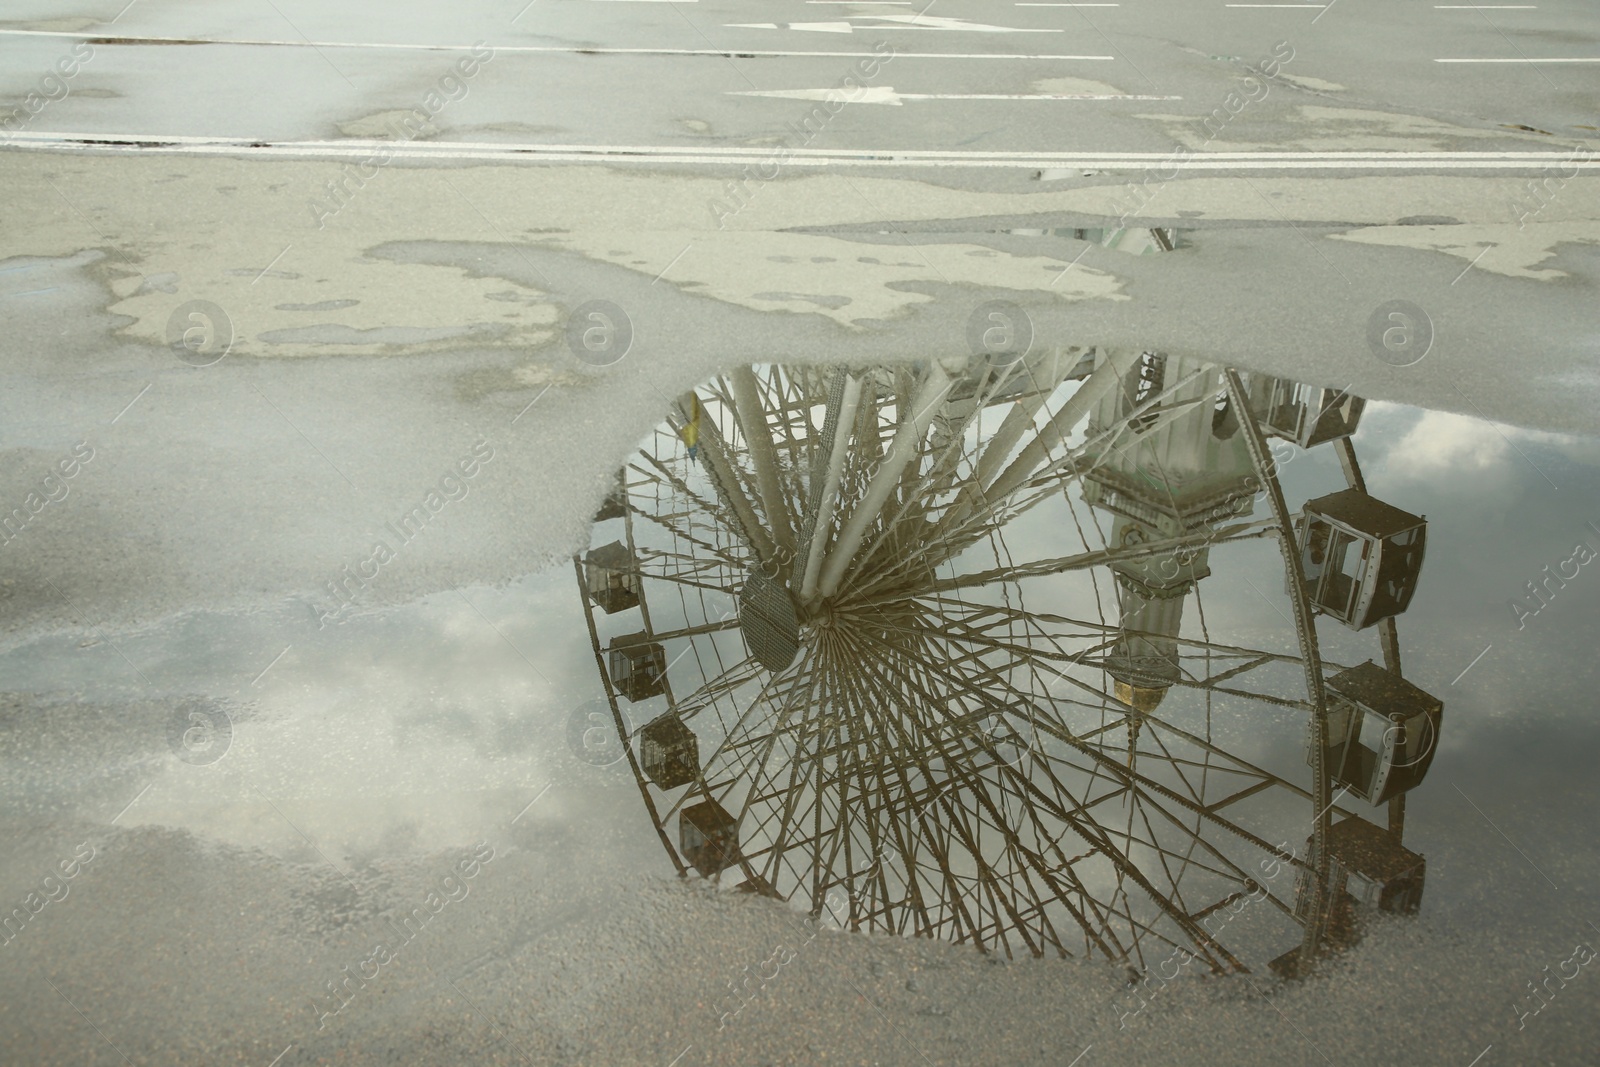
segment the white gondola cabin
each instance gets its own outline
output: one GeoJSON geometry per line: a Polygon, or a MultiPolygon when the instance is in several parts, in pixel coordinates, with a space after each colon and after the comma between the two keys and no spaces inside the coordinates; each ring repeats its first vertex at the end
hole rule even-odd
{"type": "Polygon", "coordinates": [[[638,569],[630,553],[619,540],[590,551],[586,556],[584,565],[586,589],[590,600],[610,615],[639,605],[639,580],[638,569]]]}
{"type": "MultiPolygon", "coordinates": [[[[1334,902],[1335,929],[1347,945],[1359,934],[1358,919],[1371,913],[1414,914],[1420,909],[1426,873],[1425,857],[1404,847],[1397,833],[1353,816],[1333,824],[1328,833],[1330,900],[1334,902]]],[[[1296,919],[1302,922],[1310,920],[1309,867],[1299,870],[1296,889],[1296,919]]],[[[1307,850],[1312,846],[1308,837],[1307,850]]]]}
{"type": "Polygon", "coordinates": [[[679,718],[669,712],[646,725],[641,732],[640,754],[644,772],[661,789],[673,789],[695,780],[699,773],[699,754],[697,737],[679,718]]]}
{"type": "Polygon", "coordinates": [[[683,855],[701,875],[709,877],[739,861],[736,821],[721,805],[711,799],[682,810],[680,814],[680,849],[683,855]]]}
{"type": "Polygon", "coordinates": [[[637,702],[665,692],[666,659],[664,645],[649,641],[647,632],[639,632],[614,638],[608,649],[611,680],[617,691],[630,701],[637,702]]]}
{"type": "Polygon", "coordinates": [[[1442,702],[1401,677],[1369,661],[1331,676],[1326,683],[1328,723],[1325,762],[1332,780],[1352,793],[1378,806],[1420,784],[1432,760],[1442,722],[1442,702]]]}
{"type": "Polygon", "coordinates": [[[1426,519],[1386,504],[1353,487],[1308,502],[1296,520],[1296,538],[1300,548],[1308,598],[1316,611],[1334,617],[1352,629],[1361,630],[1405,611],[1415,590],[1423,559],[1426,534],[1426,519]]]}
{"type": "Polygon", "coordinates": [[[1366,400],[1340,389],[1315,386],[1269,376],[1254,376],[1250,388],[1252,404],[1266,432],[1306,448],[1355,433],[1366,400]]]}

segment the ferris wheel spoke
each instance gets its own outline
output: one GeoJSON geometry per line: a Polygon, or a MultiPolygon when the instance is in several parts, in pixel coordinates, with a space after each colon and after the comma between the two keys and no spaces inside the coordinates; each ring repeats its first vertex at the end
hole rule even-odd
{"type": "Polygon", "coordinates": [[[732,372],[731,393],[731,408],[755,467],[757,489],[776,554],[774,561],[782,581],[786,584],[795,551],[795,532],[784,491],[777,457],[755,373],[748,367],[739,367],[732,372]]]}
{"type": "Polygon", "coordinates": [[[928,373],[911,401],[912,412],[899,411],[900,425],[882,462],[873,473],[864,492],[844,519],[832,546],[826,551],[817,590],[818,596],[827,597],[837,592],[846,568],[854,557],[871,522],[878,518],[906,467],[919,452],[919,446],[937,411],[938,405],[954,385],[954,378],[941,362],[930,361],[928,373]]]}
{"type": "MultiPolygon", "coordinates": [[[[970,486],[942,517],[934,536],[941,542],[959,551],[972,541],[975,525],[1002,517],[1008,522],[1052,495],[1067,480],[1079,479],[1098,464],[1103,448],[1114,449],[1115,443],[1128,429],[1124,422],[1072,448],[1066,445],[1067,437],[1092,406],[1121,381],[1123,358],[1112,357],[1098,367],[1049,422],[1024,447],[1015,460],[989,486],[970,486]],[[1052,458],[1051,451],[1059,443],[1066,455],[1052,458]],[[1086,465],[1085,457],[1096,457],[1086,465]]],[[[1151,411],[1155,420],[1170,420],[1184,413],[1177,404],[1168,412],[1160,407],[1170,396],[1204,372],[1197,371],[1160,394],[1147,399],[1133,414],[1138,418],[1151,411]]]]}
{"type": "MultiPolygon", "coordinates": [[[[702,406],[700,419],[694,421],[681,399],[678,404],[680,415],[686,422],[696,421],[698,425],[698,447],[714,491],[724,506],[724,518],[729,526],[751,550],[758,561],[769,564],[776,557],[773,541],[762,527],[739,470],[730,457],[716,419],[708,416],[702,406]]],[[[700,404],[692,392],[687,395],[692,406],[700,404]]]]}
{"type": "Polygon", "coordinates": [[[1274,531],[1267,520],[1260,520],[1214,531],[1209,529],[1184,537],[1126,547],[1097,550],[940,579],[924,590],[909,591],[903,594],[888,594],[866,601],[863,606],[876,606],[909,597],[976,588],[1059,574],[1163,555],[1187,548],[1197,548],[1271,535],[1274,531]]]}
{"type": "MultiPolygon", "coordinates": [[[[665,484],[705,514],[715,520],[719,520],[731,528],[725,510],[720,503],[708,499],[691,489],[685,480],[681,478],[656,456],[648,451],[641,450],[638,454],[651,466],[649,470],[630,462],[627,468],[643,476],[646,484],[653,486],[658,490],[665,484]]],[[[668,521],[683,513],[657,515],[647,509],[630,509],[666,527],[675,535],[689,539],[692,535],[668,521]]],[[[722,553],[722,548],[712,548],[718,554],[722,553]]]]}
{"type": "MultiPolygon", "coordinates": [[[[1132,796],[1162,812],[1170,820],[1181,827],[1185,824],[1154,801],[1153,793],[1162,796],[1219,827],[1224,828],[1250,844],[1282,861],[1297,866],[1304,866],[1305,862],[1269,843],[1258,836],[1146,776],[1117,764],[1114,760],[1073,739],[1061,737],[1066,742],[1103,766],[1110,774],[1123,782],[1132,796]]],[[[1206,845],[1220,859],[1222,855],[1206,845]]]]}
{"type": "Polygon", "coordinates": [[[812,458],[811,485],[801,541],[805,558],[800,593],[801,600],[808,600],[815,595],[825,549],[828,544],[845,463],[861,397],[862,381],[840,366],[835,374],[829,390],[823,427],[812,458]]]}
{"type": "MultiPolygon", "coordinates": [[[[752,798],[757,796],[773,751],[781,734],[788,734],[787,739],[795,743],[795,753],[790,762],[790,779],[784,796],[785,804],[779,823],[779,833],[773,847],[773,858],[765,876],[770,883],[775,884],[777,859],[782,856],[784,840],[792,825],[796,805],[800,798],[797,788],[798,778],[803,762],[797,738],[787,730],[789,713],[795,703],[794,698],[802,691],[797,679],[790,684],[789,692],[791,699],[786,701],[756,763],[757,771],[738,817],[737,824],[742,825],[751,806],[752,798]]],[[[821,680],[821,672],[810,668],[809,660],[804,667],[806,683],[805,691],[808,704],[821,680]]]]}
{"type": "MultiPolygon", "coordinates": [[[[933,743],[940,751],[948,768],[973,786],[973,798],[988,811],[998,824],[1003,824],[1004,820],[994,810],[986,789],[974,785],[969,773],[960,769],[969,764],[966,759],[953,758],[936,738],[933,743]]],[[[1120,868],[1132,869],[1126,858],[1117,853],[1109,840],[1088,830],[1085,824],[1071,815],[1065,807],[1057,805],[1057,816],[1071,824],[1087,840],[1098,840],[1107,855],[1120,868]]],[[[1017,774],[1014,768],[1007,768],[1002,761],[1000,765],[1002,776],[1014,777],[1019,786],[1034,793],[1039,800],[1045,796],[1023,775],[1017,774]]],[[[911,687],[933,703],[931,695],[912,679],[904,678],[904,671],[897,671],[911,687]]],[[[1148,883],[1143,883],[1143,887],[1159,905],[1159,896],[1148,883]]],[[[1005,832],[1014,848],[1017,842],[1008,827],[1005,832]]],[[[990,759],[994,758],[993,750],[986,745],[990,759]]],[[[894,669],[880,657],[879,662],[894,669]]]]}
{"type": "MultiPolygon", "coordinates": [[[[917,807],[916,816],[922,830],[920,838],[934,854],[949,890],[948,899],[954,922],[956,939],[960,940],[964,931],[976,931],[978,926],[967,908],[951,867],[948,853],[941,845],[938,824],[929,825],[926,814],[929,803],[917,807]]],[[[879,671],[887,665],[882,658],[858,641],[850,641],[865,668],[860,673],[860,680],[872,682],[873,689],[867,692],[883,707],[903,705],[904,697],[879,671]]],[[[937,783],[941,780],[921,754],[913,761],[932,794],[930,801],[938,800],[937,783]]],[[[883,719],[897,735],[904,752],[921,752],[911,742],[897,716],[888,715],[883,719]]],[[[897,769],[903,785],[910,785],[905,779],[905,767],[902,763],[897,769]]]]}

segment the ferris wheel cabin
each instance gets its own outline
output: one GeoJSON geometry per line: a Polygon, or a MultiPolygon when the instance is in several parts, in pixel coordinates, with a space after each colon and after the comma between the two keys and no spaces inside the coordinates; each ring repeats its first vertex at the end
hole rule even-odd
{"type": "Polygon", "coordinates": [[[1254,378],[1252,402],[1266,432],[1306,448],[1325,442],[1354,435],[1366,400],[1340,389],[1315,386],[1269,376],[1254,378]]]}
{"type": "Polygon", "coordinates": [[[1432,761],[1442,721],[1442,702],[1398,675],[1369,661],[1327,678],[1328,744],[1324,761],[1336,783],[1377,806],[1419,785],[1432,761]]]}
{"type": "Polygon", "coordinates": [[[626,547],[618,540],[586,553],[584,564],[586,591],[591,602],[601,607],[607,615],[639,606],[639,580],[634,562],[626,547]]]}
{"type": "Polygon", "coordinates": [[[707,800],[681,811],[679,821],[680,852],[702,876],[710,877],[740,861],[736,819],[715,800],[707,800]]]}
{"type": "Polygon", "coordinates": [[[661,790],[673,789],[695,780],[700,772],[698,741],[694,733],[671,711],[647,724],[641,732],[641,761],[646,774],[661,790]]]}
{"type": "Polygon", "coordinates": [[[1353,630],[1361,630],[1405,611],[1413,595],[1423,560],[1427,521],[1352,488],[1309,501],[1296,520],[1296,539],[1300,546],[1307,595],[1316,612],[1334,617],[1353,630]]]}
{"type": "Polygon", "coordinates": [[[644,630],[614,638],[608,647],[611,682],[618,692],[632,703],[665,693],[666,662],[664,644],[647,640],[649,636],[644,630]]]}

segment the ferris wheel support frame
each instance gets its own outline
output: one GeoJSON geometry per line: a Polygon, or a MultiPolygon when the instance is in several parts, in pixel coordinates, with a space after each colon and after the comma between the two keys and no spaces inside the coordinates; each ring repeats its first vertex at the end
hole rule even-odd
{"type": "Polygon", "coordinates": [[[1229,367],[1224,372],[1231,400],[1239,416],[1239,423],[1251,459],[1280,529],[1279,545],[1284,559],[1296,632],[1300,643],[1310,707],[1310,759],[1315,807],[1310,858],[1312,905],[1305,927],[1299,962],[1301,967],[1309,966],[1316,956],[1327,919],[1329,879],[1328,833],[1331,829],[1332,785],[1326,758],[1328,728],[1325,686],[1315,621],[1305,591],[1305,580],[1298,543],[1273,461],[1238,370],[1229,367]]]}

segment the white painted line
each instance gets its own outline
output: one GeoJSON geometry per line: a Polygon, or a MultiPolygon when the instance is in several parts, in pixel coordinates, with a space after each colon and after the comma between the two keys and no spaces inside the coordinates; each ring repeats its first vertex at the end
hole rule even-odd
{"type": "MultiPolygon", "coordinates": [[[[1175,165],[1170,153],[975,152],[890,149],[844,150],[790,149],[784,165],[794,167],[953,167],[1141,170],[1157,164],[1195,171],[1287,172],[1298,171],[1380,172],[1477,170],[1535,172],[1559,164],[1587,171],[1600,171],[1600,154],[1580,161],[1563,152],[1490,153],[1203,153],[1175,165]]],[[[682,148],[673,146],[456,144],[357,140],[272,143],[249,139],[225,139],[179,136],[57,135],[26,137],[26,148],[56,152],[362,160],[381,146],[395,158],[422,162],[467,160],[536,163],[641,163],[727,166],[771,162],[775,148],[682,148]]]]}
{"type": "Polygon", "coordinates": [[[1595,63],[1600,62],[1600,57],[1551,57],[1546,58],[1436,58],[1433,62],[1444,63],[1595,63]]]}
{"type": "Polygon", "coordinates": [[[1451,10],[1455,9],[1474,10],[1504,10],[1508,9],[1519,10],[1524,9],[1528,10],[1537,9],[1537,5],[1437,5],[1433,8],[1451,10]]]}
{"type": "Polygon", "coordinates": [[[1467,1067],[1475,1067],[1492,1048],[1492,1044],[1489,1044],[1467,1067]]]}
{"type": "Polygon", "coordinates": [[[294,1047],[291,1042],[267,1067],[276,1067],[277,1064],[283,1057],[290,1050],[294,1047]]]}
{"type": "Polygon", "coordinates": [[[846,4],[856,6],[912,6],[911,0],[804,0],[809,4],[831,4],[835,5],[846,4]]]}
{"type": "Polygon", "coordinates": [[[1280,4],[1258,3],[1228,3],[1223,6],[1230,8],[1293,8],[1319,10],[1331,5],[1321,5],[1296,3],[1280,4]]]}
{"type": "MultiPolygon", "coordinates": [[[[864,87],[860,94],[847,100],[852,104],[873,104],[899,106],[905,101],[951,100],[956,101],[1038,101],[1181,100],[1180,96],[1118,94],[967,94],[945,93],[899,93],[891,86],[864,87]]],[[[732,91],[725,95],[734,95],[822,101],[840,93],[836,88],[809,89],[732,91]]]]}
{"type": "Polygon", "coordinates": [[[1050,2],[1025,2],[1019,0],[1013,6],[1027,7],[1119,7],[1120,3],[1072,3],[1050,2]]]}
{"type": "MultiPolygon", "coordinates": [[[[27,36],[82,40],[98,45],[139,44],[211,45],[243,47],[296,47],[394,50],[403,51],[467,52],[476,46],[369,42],[334,42],[263,39],[209,39],[178,37],[121,35],[115,36],[55,31],[0,29],[0,36],[27,36]]],[[[704,49],[648,47],[605,47],[494,45],[495,53],[518,54],[648,55],[786,58],[883,58],[883,53],[875,51],[768,50],[736,48],[704,49]]],[[[896,50],[894,58],[1006,60],[1085,60],[1112,61],[1116,57],[1108,55],[1060,55],[1034,54],[906,52],[896,50]]]]}
{"type": "MultiPolygon", "coordinates": [[[[405,158],[518,158],[570,155],[580,158],[637,156],[711,162],[738,162],[770,158],[774,150],[770,147],[561,144],[511,144],[487,142],[401,142],[368,138],[274,142],[251,138],[224,138],[194,135],[70,133],[56,131],[16,134],[13,144],[85,151],[122,149],[170,154],[201,150],[244,150],[251,153],[348,158],[368,155],[384,147],[405,158]]],[[[1224,167],[1265,163],[1275,166],[1355,166],[1376,168],[1447,164],[1459,167],[1545,166],[1559,161],[1593,169],[1600,165],[1600,158],[1576,160],[1566,151],[1512,151],[1253,151],[1192,153],[1182,167],[1224,167]]],[[[789,150],[790,161],[808,160],[820,165],[856,162],[903,164],[928,161],[1011,164],[1045,159],[1061,165],[1091,160],[1095,165],[1171,163],[1172,152],[1048,151],[982,151],[918,149],[873,149],[839,150],[798,148],[789,150]]]]}
{"type": "Polygon", "coordinates": [[[740,28],[852,34],[858,29],[876,32],[896,30],[915,30],[1002,33],[1060,33],[1065,31],[1059,28],[1020,28],[974,23],[952,18],[946,19],[917,15],[873,15],[858,17],[874,20],[874,24],[858,26],[848,21],[785,23],[724,24],[726,28],[740,28]],[[889,25],[877,24],[883,22],[898,23],[889,25]]]}

